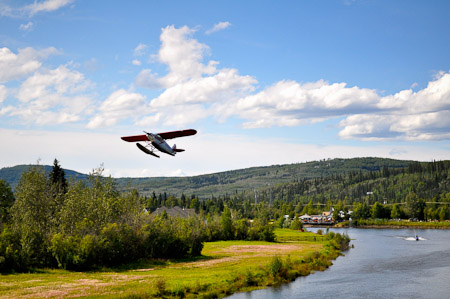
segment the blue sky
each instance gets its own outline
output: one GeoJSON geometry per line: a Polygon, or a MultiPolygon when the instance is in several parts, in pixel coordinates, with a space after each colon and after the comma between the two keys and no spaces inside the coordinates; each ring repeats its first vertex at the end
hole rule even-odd
{"type": "Polygon", "coordinates": [[[162,1],[90,1],[70,0],[0,1],[0,167],[34,163],[51,164],[56,157],[63,167],[87,173],[103,163],[106,173],[115,177],[193,175],[256,166],[303,162],[337,157],[344,158],[372,156],[425,161],[450,159],[450,17],[450,2],[446,1],[162,1]],[[175,157],[165,155],[158,159],[145,155],[132,144],[121,141],[120,136],[139,134],[143,131],[162,132],[189,128],[197,129],[198,135],[169,141],[186,150],[175,157]]]}

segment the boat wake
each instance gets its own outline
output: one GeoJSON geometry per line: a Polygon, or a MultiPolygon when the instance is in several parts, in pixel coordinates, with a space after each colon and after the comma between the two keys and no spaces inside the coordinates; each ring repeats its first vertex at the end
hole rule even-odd
{"type": "Polygon", "coordinates": [[[415,238],[417,237],[407,237],[399,236],[401,237],[396,237],[407,241],[423,241],[428,240],[422,237],[418,237],[418,239],[415,238]]]}

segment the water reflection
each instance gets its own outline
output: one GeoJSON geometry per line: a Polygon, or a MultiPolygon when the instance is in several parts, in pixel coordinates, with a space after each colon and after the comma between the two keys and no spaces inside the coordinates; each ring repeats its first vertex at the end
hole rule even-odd
{"type": "Polygon", "coordinates": [[[328,270],[304,277],[299,278],[294,282],[277,288],[273,288],[240,294],[236,294],[230,297],[234,299],[277,298],[450,298],[450,230],[415,230],[403,229],[399,230],[389,229],[335,229],[336,232],[346,232],[350,237],[355,248],[349,250],[343,257],[339,257],[328,270]],[[414,238],[418,233],[419,241],[414,238]]]}

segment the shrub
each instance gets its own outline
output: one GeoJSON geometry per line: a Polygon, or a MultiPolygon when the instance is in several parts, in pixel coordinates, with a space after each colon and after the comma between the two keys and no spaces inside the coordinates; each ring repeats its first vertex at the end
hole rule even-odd
{"type": "Polygon", "coordinates": [[[270,262],[269,265],[269,271],[272,276],[275,277],[278,275],[281,270],[283,266],[283,264],[282,259],[278,256],[274,256],[270,262]]]}

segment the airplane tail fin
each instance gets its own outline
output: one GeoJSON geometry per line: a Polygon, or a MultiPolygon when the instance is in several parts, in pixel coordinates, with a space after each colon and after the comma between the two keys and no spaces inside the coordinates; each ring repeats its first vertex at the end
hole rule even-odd
{"type": "Polygon", "coordinates": [[[174,150],[176,152],[182,152],[186,150],[182,149],[178,149],[176,148],[176,144],[174,144],[172,148],[172,150],[174,150]]]}

